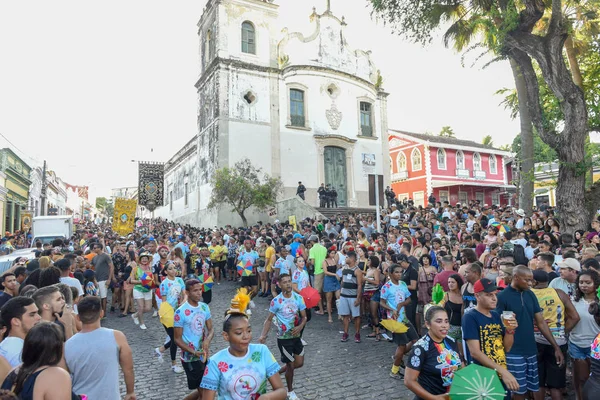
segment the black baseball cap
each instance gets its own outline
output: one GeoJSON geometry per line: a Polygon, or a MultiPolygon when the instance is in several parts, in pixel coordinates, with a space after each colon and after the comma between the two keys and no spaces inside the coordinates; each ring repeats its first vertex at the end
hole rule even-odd
{"type": "Polygon", "coordinates": [[[474,293],[478,293],[483,292],[489,293],[497,291],[498,289],[494,282],[486,278],[483,278],[477,281],[476,281],[473,287],[473,289],[474,293]]]}

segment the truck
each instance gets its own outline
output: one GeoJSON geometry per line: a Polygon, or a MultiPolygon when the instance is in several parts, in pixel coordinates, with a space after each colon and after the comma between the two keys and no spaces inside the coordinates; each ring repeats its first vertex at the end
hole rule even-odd
{"type": "Polygon", "coordinates": [[[42,244],[47,243],[52,243],[53,239],[61,238],[67,241],[70,239],[73,233],[73,215],[58,215],[56,216],[44,216],[34,217],[32,221],[32,231],[33,239],[31,243],[34,244],[38,241],[42,241],[42,244]]]}

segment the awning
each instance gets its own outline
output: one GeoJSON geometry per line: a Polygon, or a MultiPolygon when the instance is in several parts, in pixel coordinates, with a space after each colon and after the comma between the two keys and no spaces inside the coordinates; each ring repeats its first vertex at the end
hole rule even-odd
{"type": "Polygon", "coordinates": [[[479,187],[494,188],[508,190],[516,190],[516,186],[512,185],[497,184],[491,183],[483,183],[486,181],[465,181],[461,182],[453,181],[441,181],[437,180],[432,182],[432,188],[442,188],[456,186],[470,186],[479,187]]]}

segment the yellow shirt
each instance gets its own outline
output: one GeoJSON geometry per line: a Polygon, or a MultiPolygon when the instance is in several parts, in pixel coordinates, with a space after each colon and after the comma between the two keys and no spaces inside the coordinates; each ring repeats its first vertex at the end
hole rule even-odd
{"type": "Polygon", "coordinates": [[[210,252],[210,258],[212,262],[215,262],[220,261],[221,253],[221,246],[217,245],[218,246],[209,246],[208,249],[210,252]]]}
{"type": "Polygon", "coordinates": [[[269,246],[266,251],[265,253],[266,271],[267,272],[271,272],[272,270],[272,266],[271,259],[276,253],[275,249],[271,246],[269,246]]]}

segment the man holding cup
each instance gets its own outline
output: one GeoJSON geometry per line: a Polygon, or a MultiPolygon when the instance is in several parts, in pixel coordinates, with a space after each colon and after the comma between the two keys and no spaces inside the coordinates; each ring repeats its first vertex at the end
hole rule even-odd
{"type": "Polygon", "coordinates": [[[473,283],[474,294],[477,299],[477,305],[462,317],[462,328],[463,338],[466,343],[466,353],[467,363],[475,363],[497,371],[504,385],[510,390],[519,390],[519,384],[513,375],[508,371],[505,352],[510,350],[514,342],[514,333],[518,326],[517,320],[506,315],[505,318],[501,318],[499,313],[494,310],[497,304],[497,287],[490,279],[483,278],[473,283]]]}
{"type": "Polygon", "coordinates": [[[533,275],[531,270],[522,264],[514,268],[511,285],[498,294],[496,311],[503,314],[503,321],[510,318],[508,312],[512,312],[517,323],[514,335],[514,344],[506,355],[508,369],[518,382],[519,386],[518,390],[513,390],[513,399],[522,400],[526,399],[528,392],[539,392],[539,382],[537,352],[537,347],[534,334],[534,321],[539,331],[552,347],[554,351],[557,365],[561,366],[564,362],[564,355],[554,338],[543,316],[543,312],[535,295],[530,289],[533,283],[533,275]]]}

